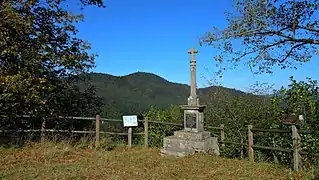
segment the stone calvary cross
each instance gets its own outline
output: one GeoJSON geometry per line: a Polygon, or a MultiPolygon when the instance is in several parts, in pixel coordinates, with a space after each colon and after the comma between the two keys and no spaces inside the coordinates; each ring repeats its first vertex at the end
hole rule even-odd
{"type": "Polygon", "coordinates": [[[199,52],[193,48],[187,51],[191,55],[190,66],[190,94],[187,105],[183,105],[179,106],[184,110],[184,129],[179,131],[175,131],[173,136],[168,136],[163,139],[163,149],[161,150],[161,154],[164,155],[185,156],[193,154],[196,152],[203,152],[216,155],[219,155],[219,150],[217,137],[212,137],[210,132],[204,130],[204,113],[205,105],[200,105],[197,97],[196,90],[196,64],[195,55],[199,52]]]}
{"type": "Polygon", "coordinates": [[[204,131],[204,117],[203,110],[205,109],[205,105],[201,105],[199,104],[199,100],[197,97],[197,92],[196,94],[197,89],[196,80],[196,62],[195,55],[199,52],[193,47],[192,49],[188,50],[188,54],[192,55],[191,56],[190,65],[190,96],[189,96],[187,105],[182,105],[181,107],[184,111],[184,129],[187,131],[201,132],[204,131]]]}

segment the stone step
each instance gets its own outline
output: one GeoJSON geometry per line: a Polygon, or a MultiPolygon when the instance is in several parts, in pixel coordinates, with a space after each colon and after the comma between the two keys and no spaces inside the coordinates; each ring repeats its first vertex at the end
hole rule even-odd
{"type": "Polygon", "coordinates": [[[207,148],[211,143],[211,138],[208,138],[204,140],[191,140],[179,138],[176,136],[167,136],[169,137],[165,137],[163,142],[164,148],[168,147],[169,148],[173,148],[190,149],[207,149],[207,148]]]}
{"type": "Polygon", "coordinates": [[[174,132],[174,136],[175,136],[182,139],[191,140],[203,140],[208,138],[211,137],[211,133],[207,131],[199,132],[193,132],[181,130],[182,131],[176,131],[174,132]]]}
{"type": "Polygon", "coordinates": [[[163,148],[165,149],[161,149],[161,155],[167,156],[165,155],[172,156],[183,157],[191,155],[195,153],[195,150],[188,149],[174,148],[163,148]]]}

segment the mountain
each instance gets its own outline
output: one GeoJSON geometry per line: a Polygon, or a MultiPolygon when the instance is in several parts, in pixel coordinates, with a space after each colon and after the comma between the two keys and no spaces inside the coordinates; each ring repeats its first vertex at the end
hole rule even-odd
{"type": "MultiPolygon", "coordinates": [[[[107,74],[97,73],[92,73],[88,74],[88,81],[78,83],[79,87],[83,89],[90,84],[96,87],[98,97],[103,97],[105,101],[105,116],[114,118],[122,116],[124,114],[138,114],[142,112],[152,105],[160,108],[164,108],[168,107],[172,104],[177,104],[181,105],[187,103],[187,99],[190,91],[189,85],[171,82],[159,76],[151,73],[139,72],[123,76],[115,76],[107,74]]],[[[197,89],[201,101],[201,97],[205,97],[210,93],[216,91],[217,87],[213,86],[209,87],[197,89]]],[[[227,91],[233,94],[243,94],[245,93],[237,90],[220,87],[222,90],[227,91]]],[[[203,98],[204,101],[207,98],[203,98]]]]}

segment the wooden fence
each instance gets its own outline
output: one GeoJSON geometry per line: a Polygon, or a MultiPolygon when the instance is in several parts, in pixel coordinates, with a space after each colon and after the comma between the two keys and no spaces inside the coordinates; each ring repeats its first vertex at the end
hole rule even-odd
{"type": "Polygon", "coordinates": [[[309,131],[299,130],[298,129],[295,125],[291,125],[291,130],[273,129],[254,129],[252,125],[248,125],[248,140],[249,160],[254,163],[254,148],[257,149],[262,149],[276,151],[286,152],[290,153],[291,152],[293,153],[293,157],[294,171],[299,171],[301,163],[301,155],[309,155],[317,157],[319,157],[319,153],[310,153],[302,151],[301,150],[301,141],[300,134],[317,134],[317,133],[313,131],[309,131]],[[253,136],[254,132],[260,132],[281,133],[291,133],[292,137],[292,142],[293,146],[292,149],[287,149],[271,147],[264,146],[254,145],[253,140],[253,136]]]}
{"type": "MultiPolygon", "coordinates": [[[[91,130],[92,131],[70,130],[62,130],[50,129],[46,129],[46,121],[47,120],[43,119],[41,129],[23,130],[0,130],[0,133],[15,132],[40,132],[41,134],[41,141],[44,141],[46,132],[65,133],[72,133],[91,134],[95,134],[95,145],[98,146],[100,142],[100,135],[102,134],[115,135],[120,135],[127,136],[128,142],[128,147],[132,147],[132,143],[133,131],[132,127],[129,127],[127,132],[109,132],[101,131],[101,125],[103,121],[110,122],[123,122],[123,120],[117,119],[115,119],[101,118],[100,115],[96,115],[96,117],[68,117],[60,116],[56,118],[63,119],[85,120],[95,121],[95,131],[91,130]]],[[[140,133],[134,133],[134,135],[144,135],[144,147],[148,149],[148,136],[149,138],[148,131],[149,123],[163,124],[167,125],[178,126],[182,127],[185,126],[181,123],[176,123],[160,121],[152,120],[148,120],[148,118],[145,118],[145,120],[139,120],[137,121],[143,123],[144,127],[144,131],[140,133]]],[[[206,126],[207,128],[219,130],[221,131],[221,140],[223,141],[225,136],[224,133],[224,125],[219,126],[221,127],[216,127],[206,126]]],[[[24,115],[20,117],[26,118],[30,118],[32,116],[24,115]]]]}
{"type": "MultiPolygon", "coordinates": [[[[111,132],[101,131],[101,124],[103,121],[110,122],[124,122],[121,120],[117,119],[113,119],[101,118],[100,115],[96,115],[96,117],[65,117],[61,116],[57,117],[58,119],[87,120],[91,121],[95,121],[95,130],[88,131],[78,130],[62,130],[50,129],[46,129],[46,121],[47,120],[43,119],[41,127],[41,129],[17,130],[0,130],[0,133],[17,132],[40,132],[41,134],[41,139],[42,143],[45,140],[46,132],[65,133],[71,133],[90,134],[95,134],[95,145],[99,147],[100,141],[100,135],[102,134],[115,135],[119,135],[128,136],[128,146],[131,147],[132,145],[132,136],[133,132],[131,127],[129,128],[127,133],[123,132],[111,132]]],[[[142,133],[135,133],[133,134],[140,135],[144,135],[145,137],[145,147],[148,147],[148,122],[149,122],[146,118],[146,120],[138,120],[138,122],[143,122],[144,124],[144,132],[142,133]]],[[[20,117],[26,118],[30,118],[32,116],[24,115],[20,117]]],[[[159,121],[150,121],[150,122],[161,123],[163,123],[159,121]]],[[[169,124],[173,124],[175,123],[171,123],[169,124]]]]}
{"type": "MultiPolygon", "coordinates": [[[[239,145],[243,147],[245,146],[248,148],[249,160],[254,163],[254,149],[262,149],[275,151],[288,152],[292,152],[293,154],[294,171],[298,171],[301,164],[301,155],[311,155],[319,158],[319,153],[314,154],[306,152],[301,151],[301,143],[300,134],[317,134],[316,132],[310,131],[298,130],[295,125],[291,125],[292,129],[291,130],[273,129],[255,129],[252,125],[248,125],[248,144],[243,142],[239,143],[237,142],[225,141],[225,128],[223,124],[221,124],[220,127],[204,126],[208,129],[219,130],[220,132],[220,143],[222,147],[225,147],[225,144],[230,144],[239,145]],[[291,133],[292,135],[293,149],[287,149],[271,147],[264,146],[254,145],[253,137],[254,133],[258,133],[258,132],[281,133],[291,133]]],[[[45,126],[46,122],[44,119],[40,130],[0,130],[0,132],[12,132],[10,131],[19,132],[41,132],[41,141],[45,140],[45,133],[48,132],[83,133],[86,134],[95,134],[95,140],[96,146],[99,146],[101,134],[118,135],[123,135],[127,136],[128,140],[128,147],[132,147],[133,130],[131,126],[126,133],[110,132],[101,131],[101,122],[105,121],[114,122],[123,122],[122,120],[116,119],[112,119],[102,118],[98,115],[95,117],[63,117],[61,116],[57,118],[66,119],[90,120],[95,121],[95,131],[63,130],[46,129],[45,126]]],[[[138,122],[142,122],[144,126],[144,131],[140,133],[133,133],[136,135],[144,135],[144,147],[147,148],[149,147],[148,140],[149,135],[148,131],[149,127],[149,123],[155,123],[169,125],[184,127],[183,123],[174,123],[170,122],[156,121],[149,120],[146,117],[145,120],[138,120],[138,122]]],[[[31,117],[29,116],[21,116],[24,117],[31,117]]]]}

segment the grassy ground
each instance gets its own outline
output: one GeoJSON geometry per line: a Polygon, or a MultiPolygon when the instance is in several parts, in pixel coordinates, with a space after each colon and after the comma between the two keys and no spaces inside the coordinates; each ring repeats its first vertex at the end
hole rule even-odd
{"type": "Polygon", "coordinates": [[[254,179],[258,180],[267,179],[277,180],[282,179],[308,179],[306,174],[293,174],[287,169],[274,165],[257,163],[253,164],[245,160],[228,159],[219,157],[215,157],[198,154],[190,157],[183,158],[165,157],[160,157],[158,149],[149,149],[135,148],[131,149],[123,148],[117,148],[111,151],[101,151],[77,148],[64,143],[55,144],[53,143],[44,143],[42,144],[32,144],[22,148],[8,149],[4,148],[0,148],[0,179],[98,179],[188,179],[220,179],[224,180],[231,179],[254,179]]]}

